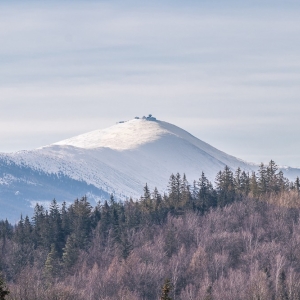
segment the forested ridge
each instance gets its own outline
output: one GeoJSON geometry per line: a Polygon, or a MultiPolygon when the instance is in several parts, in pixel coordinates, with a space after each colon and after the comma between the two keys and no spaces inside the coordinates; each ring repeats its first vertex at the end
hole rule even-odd
{"type": "Polygon", "coordinates": [[[6,221],[0,221],[0,269],[10,292],[4,299],[125,299],[184,299],[215,300],[228,299],[278,299],[283,300],[300,299],[300,181],[288,182],[273,160],[267,165],[261,164],[258,172],[249,174],[239,169],[234,172],[227,167],[218,173],[213,184],[201,173],[199,180],[190,184],[185,175],[176,174],[169,177],[168,193],[161,195],[156,188],[152,191],[145,184],[143,196],[138,200],[130,199],[122,203],[115,201],[112,194],[109,200],[92,207],[87,198],[76,199],[72,205],[60,204],[53,200],[48,210],[37,203],[32,219],[26,216],[13,226],[6,221]]]}

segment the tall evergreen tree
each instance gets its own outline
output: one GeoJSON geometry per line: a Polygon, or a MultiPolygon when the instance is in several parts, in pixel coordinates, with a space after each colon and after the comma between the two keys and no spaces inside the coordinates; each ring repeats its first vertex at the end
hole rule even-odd
{"type": "Polygon", "coordinates": [[[58,249],[62,249],[62,246],[63,248],[65,242],[62,229],[62,223],[60,210],[56,200],[54,198],[50,205],[49,210],[49,225],[50,229],[49,233],[50,233],[49,239],[51,244],[55,243],[55,248],[58,249]]]}
{"type": "Polygon", "coordinates": [[[177,208],[180,206],[181,198],[181,188],[182,184],[181,177],[179,173],[177,173],[176,176],[173,173],[171,176],[169,180],[168,190],[169,192],[169,204],[171,208],[177,208]]]}
{"type": "Polygon", "coordinates": [[[294,184],[295,186],[296,192],[297,190],[298,196],[300,193],[300,180],[298,176],[297,177],[294,184]]]}
{"type": "Polygon", "coordinates": [[[77,260],[79,252],[78,249],[78,245],[77,247],[76,241],[73,235],[70,235],[67,239],[67,241],[64,249],[63,250],[63,254],[62,258],[63,258],[64,267],[68,270],[69,270],[73,267],[77,260]]]}
{"type": "Polygon", "coordinates": [[[258,187],[260,195],[261,194],[265,194],[268,190],[268,173],[267,169],[263,163],[262,162],[259,168],[258,187]]]}
{"type": "Polygon", "coordinates": [[[169,279],[167,279],[164,281],[164,285],[162,286],[162,290],[160,300],[172,300],[169,296],[170,293],[172,288],[171,284],[169,279]]]}
{"type": "Polygon", "coordinates": [[[250,180],[249,173],[246,173],[244,170],[241,174],[240,179],[240,191],[242,195],[247,196],[248,196],[248,195],[250,191],[250,180]]]}
{"type": "Polygon", "coordinates": [[[43,241],[44,236],[43,234],[45,223],[45,214],[44,207],[41,205],[40,205],[37,203],[34,209],[34,214],[32,219],[33,227],[33,240],[36,248],[37,247],[45,244],[44,239],[43,241]]]}
{"type": "Polygon", "coordinates": [[[274,161],[272,160],[271,160],[266,170],[266,175],[267,179],[266,180],[267,184],[266,188],[266,192],[270,193],[273,192],[277,193],[279,191],[278,178],[277,173],[278,167],[274,161]]]}
{"type": "Polygon", "coordinates": [[[190,187],[185,174],[184,173],[182,180],[180,189],[182,206],[187,205],[185,204],[189,203],[189,202],[191,198],[190,187]]]}
{"type": "Polygon", "coordinates": [[[92,222],[91,218],[92,212],[92,208],[90,204],[87,200],[87,197],[82,197],[80,200],[76,199],[74,203],[70,207],[73,215],[71,220],[72,222],[72,232],[74,233],[74,237],[76,240],[77,245],[81,248],[84,248],[88,246],[89,239],[91,235],[92,231],[92,222]]]}
{"type": "Polygon", "coordinates": [[[277,182],[277,186],[273,188],[274,192],[278,193],[279,192],[283,192],[287,190],[288,190],[289,186],[289,182],[287,178],[285,178],[283,172],[280,170],[276,176],[277,182]]]}
{"type": "Polygon", "coordinates": [[[7,297],[10,293],[6,286],[5,282],[1,274],[0,275],[0,300],[4,300],[6,299],[6,295],[7,297]]]}
{"type": "Polygon", "coordinates": [[[212,290],[212,286],[211,285],[207,288],[205,298],[202,300],[213,300],[212,290]]]}
{"type": "Polygon", "coordinates": [[[242,172],[240,168],[238,166],[238,168],[235,173],[234,182],[236,190],[240,195],[241,192],[241,174],[242,172]]]}
{"type": "Polygon", "coordinates": [[[219,172],[217,175],[215,183],[216,183],[216,186],[218,198],[218,204],[222,207],[234,201],[235,197],[235,187],[233,173],[228,166],[225,166],[224,170],[219,172]]]}
{"type": "Polygon", "coordinates": [[[202,213],[208,210],[209,207],[211,207],[215,206],[215,201],[213,193],[213,189],[212,185],[207,178],[204,173],[203,171],[199,180],[197,190],[198,192],[196,196],[196,200],[195,204],[196,208],[202,212],[202,213]]]}
{"type": "Polygon", "coordinates": [[[257,177],[255,172],[252,172],[252,174],[250,180],[250,191],[253,197],[258,197],[259,195],[259,187],[257,177]]]}
{"type": "Polygon", "coordinates": [[[59,261],[59,256],[54,243],[51,245],[51,249],[47,256],[46,262],[45,263],[45,267],[44,269],[46,277],[50,279],[55,276],[58,275],[60,266],[59,261]]]}
{"type": "Polygon", "coordinates": [[[146,184],[144,188],[144,194],[143,199],[147,201],[148,200],[151,198],[151,194],[148,186],[146,182],[146,184]]]}
{"type": "Polygon", "coordinates": [[[142,204],[145,211],[148,212],[152,211],[153,207],[153,202],[152,200],[150,191],[148,186],[146,182],[146,185],[144,187],[144,194],[142,198],[142,204]]]}

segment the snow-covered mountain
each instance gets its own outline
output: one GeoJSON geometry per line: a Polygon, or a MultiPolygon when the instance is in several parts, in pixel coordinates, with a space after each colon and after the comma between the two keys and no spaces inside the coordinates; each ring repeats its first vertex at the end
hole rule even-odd
{"type": "MultiPolygon", "coordinates": [[[[54,198],[59,201],[72,201],[77,197],[87,195],[90,201],[107,199],[112,192],[118,200],[128,197],[139,198],[146,182],[151,190],[156,186],[161,193],[166,189],[171,173],[185,173],[190,181],[198,179],[203,171],[209,179],[213,181],[217,172],[227,165],[233,169],[240,168],[247,171],[255,170],[257,166],[238,159],[219,150],[198,139],[179,127],[153,118],[145,119],[134,119],[126,122],[122,122],[103,130],[97,130],[33,150],[0,155],[0,219],[7,217],[11,220],[17,220],[21,213],[25,214],[33,212],[31,207],[37,202],[49,202],[54,198]]],[[[287,176],[291,175],[293,179],[300,174],[300,169],[285,168],[285,172],[287,176]]]]}

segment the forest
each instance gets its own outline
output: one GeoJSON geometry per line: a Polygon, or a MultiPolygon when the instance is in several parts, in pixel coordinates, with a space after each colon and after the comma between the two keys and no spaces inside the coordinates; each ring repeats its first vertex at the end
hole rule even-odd
{"type": "Polygon", "coordinates": [[[124,202],[115,201],[113,196],[93,207],[85,196],[77,199],[70,205],[57,203],[55,198],[47,209],[37,203],[32,218],[24,215],[16,225],[12,225],[6,220],[0,221],[0,299],[45,300],[51,299],[74,300],[112,299],[117,300],[171,300],[213,300],[254,299],[295,300],[300,298],[300,182],[298,177],[292,182],[286,179],[273,160],[268,165],[261,164],[258,172],[247,173],[238,169],[234,172],[227,166],[217,174],[213,184],[201,173],[199,180],[189,183],[184,174],[171,174],[166,194],[160,194],[156,188],[152,191],[146,183],[141,199],[129,199],[124,202]]]}

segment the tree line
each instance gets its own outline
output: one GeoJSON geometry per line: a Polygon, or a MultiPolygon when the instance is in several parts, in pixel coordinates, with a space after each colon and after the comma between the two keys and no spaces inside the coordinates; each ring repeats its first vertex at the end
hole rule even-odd
{"type": "Polygon", "coordinates": [[[112,194],[109,200],[92,207],[87,198],[76,199],[71,205],[59,205],[54,199],[48,209],[39,204],[35,207],[32,219],[27,216],[13,226],[6,221],[0,221],[0,270],[5,276],[10,292],[6,299],[159,299],[161,293],[165,293],[165,299],[280,299],[300,299],[300,253],[298,249],[300,238],[299,209],[300,182],[298,177],[294,182],[288,182],[273,160],[267,165],[261,165],[257,173],[247,173],[238,169],[234,172],[227,166],[217,174],[213,185],[202,172],[198,181],[189,184],[185,175],[171,174],[167,193],[161,195],[156,188],[151,192],[146,183],[141,199],[137,201],[130,199],[124,202],[116,202],[112,194]]]}

